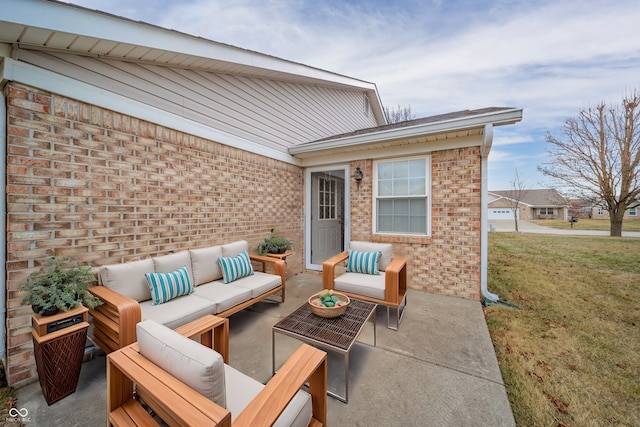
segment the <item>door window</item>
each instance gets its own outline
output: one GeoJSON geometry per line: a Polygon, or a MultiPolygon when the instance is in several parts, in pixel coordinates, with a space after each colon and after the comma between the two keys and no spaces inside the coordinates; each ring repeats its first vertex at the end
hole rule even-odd
{"type": "Polygon", "coordinates": [[[337,181],[333,178],[320,177],[318,183],[318,218],[321,220],[335,220],[337,217],[336,205],[337,197],[337,181]]]}

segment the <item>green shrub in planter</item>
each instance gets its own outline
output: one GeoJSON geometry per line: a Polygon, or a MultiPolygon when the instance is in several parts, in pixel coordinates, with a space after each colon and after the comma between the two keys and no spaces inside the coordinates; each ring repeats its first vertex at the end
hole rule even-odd
{"type": "Polygon", "coordinates": [[[66,311],[83,305],[89,308],[94,308],[103,302],[89,292],[88,288],[94,285],[95,279],[90,267],[82,267],[70,262],[65,258],[55,257],[48,260],[41,269],[32,273],[21,288],[24,293],[22,303],[32,305],[34,312],[41,314],[53,314],[59,310],[66,311]],[[71,265],[69,268],[64,268],[65,263],[71,265]]]}
{"type": "Polygon", "coordinates": [[[257,251],[259,255],[264,255],[267,253],[283,253],[292,246],[292,242],[284,237],[276,237],[276,229],[271,229],[271,235],[263,240],[258,244],[257,251]]]}

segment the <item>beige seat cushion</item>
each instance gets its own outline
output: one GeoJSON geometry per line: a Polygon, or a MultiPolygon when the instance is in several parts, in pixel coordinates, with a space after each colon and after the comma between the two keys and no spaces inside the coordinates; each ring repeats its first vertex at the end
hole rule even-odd
{"type": "Polygon", "coordinates": [[[159,367],[223,408],[227,408],[224,361],[221,355],[213,350],[177,333],[170,329],[151,320],[146,320],[137,324],[136,329],[139,350],[142,355],[159,367]]]}
{"type": "Polygon", "coordinates": [[[385,271],[387,267],[393,258],[393,246],[390,244],[376,243],[360,241],[352,241],[349,245],[350,249],[351,249],[363,252],[381,252],[382,254],[378,261],[378,269],[381,271],[385,271]]]}
{"type": "Polygon", "coordinates": [[[281,276],[254,271],[253,275],[238,279],[233,282],[233,286],[237,286],[243,288],[251,290],[251,298],[258,297],[266,292],[275,288],[281,284],[281,276]]]}
{"type": "MultiPolygon", "coordinates": [[[[227,405],[227,409],[232,413],[232,422],[264,387],[264,385],[229,366],[225,364],[225,369],[227,405]]],[[[294,397],[274,424],[277,427],[307,427],[312,417],[312,402],[311,397],[305,390],[300,390],[294,397]]]]}
{"type": "Polygon", "coordinates": [[[383,300],[385,299],[385,273],[381,271],[379,275],[373,275],[347,272],[335,278],[334,283],[334,290],[341,291],[383,300]]]}
{"type": "Polygon", "coordinates": [[[193,295],[216,303],[216,312],[214,314],[222,312],[250,299],[251,299],[251,289],[244,288],[236,286],[233,284],[225,284],[220,281],[212,282],[196,287],[193,295]]]}
{"type": "Polygon", "coordinates": [[[154,264],[152,259],[145,259],[121,264],[116,264],[100,267],[98,275],[101,284],[121,294],[140,302],[150,300],[151,296],[147,281],[144,275],[145,273],[154,272],[154,264]]]}
{"type": "Polygon", "coordinates": [[[215,314],[217,311],[217,304],[213,301],[209,299],[201,298],[193,294],[178,297],[159,305],[152,305],[152,300],[140,302],[141,314],[143,320],[149,319],[173,329],[199,318],[207,314],[215,314]]]}

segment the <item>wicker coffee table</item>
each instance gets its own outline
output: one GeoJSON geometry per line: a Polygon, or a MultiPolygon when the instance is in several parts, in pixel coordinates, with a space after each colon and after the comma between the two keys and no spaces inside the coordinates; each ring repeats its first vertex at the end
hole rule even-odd
{"type": "Polygon", "coordinates": [[[345,392],[344,397],[328,390],[328,395],[338,399],[345,403],[348,403],[349,353],[353,345],[362,331],[367,321],[372,320],[374,329],[373,338],[373,346],[376,346],[376,331],[375,312],[377,305],[369,302],[352,299],[346,311],[342,316],[331,319],[319,317],[312,312],[310,306],[307,302],[281,320],[272,327],[272,371],[275,375],[275,334],[279,333],[299,340],[324,350],[337,352],[344,356],[345,372],[345,392]]]}

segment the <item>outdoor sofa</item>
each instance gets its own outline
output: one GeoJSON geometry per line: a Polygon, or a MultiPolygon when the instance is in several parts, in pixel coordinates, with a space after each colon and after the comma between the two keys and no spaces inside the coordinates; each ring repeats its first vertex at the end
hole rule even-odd
{"type": "Polygon", "coordinates": [[[90,287],[90,291],[105,303],[90,311],[93,318],[93,340],[106,354],[136,342],[136,326],[140,321],[149,319],[167,327],[174,329],[209,314],[226,317],[280,292],[280,302],[285,301],[285,261],[265,256],[249,255],[247,241],[237,241],[232,243],[182,251],[166,255],[126,263],[103,266],[97,269],[98,286],[90,287]],[[261,265],[261,271],[253,270],[253,264],[261,265]]]}

